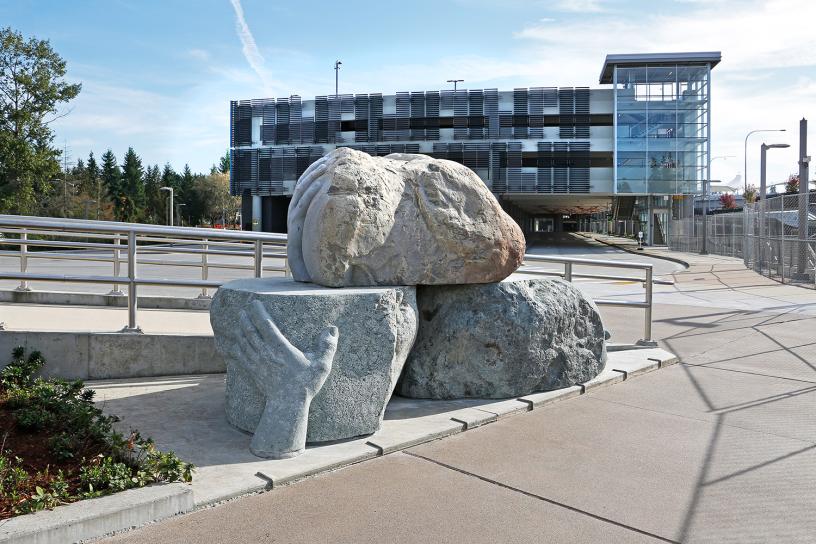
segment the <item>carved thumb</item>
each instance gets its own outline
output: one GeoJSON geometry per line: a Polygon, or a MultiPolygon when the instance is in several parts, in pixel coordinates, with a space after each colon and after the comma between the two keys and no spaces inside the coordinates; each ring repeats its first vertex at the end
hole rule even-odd
{"type": "Polygon", "coordinates": [[[315,349],[313,353],[313,361],[318,364],[325,366],[330,366],[336,351],[338,342],[339,334],[337,327],[333,326],[328,326],[323,332],[319,338],[315,349]]]}

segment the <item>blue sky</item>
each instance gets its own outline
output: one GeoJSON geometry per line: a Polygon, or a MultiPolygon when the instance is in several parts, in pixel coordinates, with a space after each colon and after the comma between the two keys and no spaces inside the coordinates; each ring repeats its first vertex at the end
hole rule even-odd
{"type": "MultiPolygon", "coordinates": [[[[131,144],[147,164],[168,162],[180,169],[186,161],[195,171],[205,171],[228,146],[228,100],[297,94],[306,97],[334,92],[333,60],[342,59],[340,92],[387,92],[444,88],[446,79],[463,78],[466,88],[595,85],[606,53],[721,50],[724,61],[713,71],[712,156],[734,156],[712,162],[713,178],[728,181],[743,171],[743,138],[749,129],[786,127],[787,133],[765,136],[768,142],[788,142],[793,148],[769,154],[769,178],[780,181],[796,169],[799,118],[810,117],[811,154],[816,156],[816,2],[785,0],[705,0],[630,1],[618,0],[416,0],[412,3],[362,0],[281,2],[253,0],[167,0],[53,1],[0,0],[0,25],[10,25],[24,34],[47,38],[68,63],[69,79],[83,82],[83,92],[70,105],[71,113],[55,124],[58,144],[66,142],[72,159],[85,156],[92,148],[98,156],[109,146],[120,158],[131,144]]],[[[754,135],[750,141],[748,181],[758,181],[758,147],[764,135],[754,135]]]]}

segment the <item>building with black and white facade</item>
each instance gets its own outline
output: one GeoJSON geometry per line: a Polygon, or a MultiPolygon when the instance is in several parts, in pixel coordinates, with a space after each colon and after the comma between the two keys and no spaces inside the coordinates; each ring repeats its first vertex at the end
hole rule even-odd
{"type": "Polygon", "coordinates": [[[231,101],[231,191],[242,196],[244,228],[285,233],[288,203],[297,179],[310,164],[336,147],[346,146],[379,156],[397,152],[421,153],[462,163],[476,172],[529,236],[535,232],[567,229],[590,214],[608,211],[616,218],[640,218],[648,227],[648,238],[664,238],[673,196],[699,193],[709,175],[710,139],[710,72],[720,60],[719,52],[628,55],[607,55],[597,88],[544,86],[509,90],[473,89],[319,96],[307,101],[296,95],[285,98],[231,101]]]}

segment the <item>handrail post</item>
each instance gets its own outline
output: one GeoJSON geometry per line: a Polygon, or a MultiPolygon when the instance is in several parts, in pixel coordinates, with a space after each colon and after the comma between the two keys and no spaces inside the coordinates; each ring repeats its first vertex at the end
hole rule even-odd
{"type": "MultiPolygon", "coordinates": [[[[208,280],[208,239],[204,237],[202,245],[203,252],[201,255],[201,280],[208,280]]],[[[207,299],[211,298],[208,294],[208,288],[204,285],[198,298],[202,298],[207,299]]]]}
{"type": "MultiPolygon", "coordinates": [[[[113,274],[115,277],[119,277],[121,269],[120,264],[120,236],[117,232],[114,239],[113,260],[113,274]]],[[[123,296],[124,294],[121,290],[118,283],[114,283],[112,289],[107,295],[119,296],[123,296]]]]}
{"type": "Polygon", "coordinates": [[[564,265],[565,265],[564,272],[564,277],[565,281],[572,282],[573,278],[572,277],[572,263],[570,262],[565,262],[564,265]]]}
{"type": "Polygon", "coordinates": [[[255,240],[254,245],[254,276],[257,278],[261,278],[262,276],[263,244],[263,240],[255,240]]]}
{"type": "Polygon", "coordinates": [[[657,346],[657,342],[652,339],[652,317],[653,295],[653,268],[649,265],[645,270],[645,301],[646,307],[644,308],[645,312],[644,323],[644,338],[638,341],[636,345],[647,346],[657,346]]]}
{"type": "MultiPolygon", "coordinates": [[[[28,234],[26,229],[23,229],[20,235],[21,242],[20,245],[20,272],[24,274],[27,272],[27,245],[25,242],[28,238],[28,234]]],[[[26,292],[31,291],[27,280],[21,280],[20,285],[14,290],[18,291],[22,291],[26,292]]]]}
{"type": "Polygon", "coordinates": [[[129,282],[128,293],[128,325],[123,328],[121,332],[134,333],[142,333],[142,331],[138,326],[136,321],[138,304],[137,291],[137,253],[136,232],[131,229],[128,233],[128,244],[127,248],[128,254],[128,278],[129,282]]]}

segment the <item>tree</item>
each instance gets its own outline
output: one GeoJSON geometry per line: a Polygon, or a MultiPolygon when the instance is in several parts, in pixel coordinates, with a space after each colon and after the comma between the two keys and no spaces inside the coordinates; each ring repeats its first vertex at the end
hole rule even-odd
{"type": "Polygon", "coordinates": [[[224,174],[228,174],[230,171],[230,154],[228,150],[220,159],[218,169],[220,173],[224,174]]]}
{"type": "Polygon", "coordinates": [[[148,222],[155,223],[161,223],[164,219],[166,214],[163,194],[160,190],[162,178],[161,172],[158,165],[148,166],[145,172],[144,179],[144,188],[146,205],[145,208],[145,218],[148,222]]]}
{"type": "Polygon", "coordinates": [[[746,203],[752,203],[756,202],[757,198],[758,191],[756,185],[749,185],[744,192],[744,199],[746,203]]]}
{"type": "Polygon", "coordinates": [[[132,147],[129,147],[124,158],[121,177],[120,187],[119,204],[117,207],[117,215],[120,221],[133,222],[138,220],[142,215],[144,211],[145,201],[145,188],[143,182],[143,176],[144,172],[141,160],[135,152],[132,147]]]}
{"type": "Polygon", "coordinates": [[[786,182],[785,189],[785,194],[795,194],[799,192],[799,174],[791,174],[788,178],[786,182]]]}
{"type": "Polygon", "coordinates": [[[719,197],[719,201],[723,209],[730,210],[736,208],[736,199],[734,194],[730,193],[724,193],[719,197]]]}
{"type": "Polygon", "coordinates": [[[232,197],[229,190],[229,175],[225,173],[217,173],[206,176],[200,176],[196,179],[194,187],[196,196],[195,200],[198,206],[197,216],[213,225],[217,223],[230,222],[240,208],[240,197],[232,197]]]}
{"type": "Polygon", "coordinates": [[[102,156],[102,164],[100,173],[101,183],[107,196],[111,201],[114,207],[115,216],[119,218],[118,211],[122,205],[118,199],[121,194],[121,173],[115,156],[109,148],[102,156]]]}
{"type": "Polygon", "coordinates": [[[0,211],[19,213],[33,213],[43,197],[52,190],[51,182],[60,172],[59,161],[60,151],[52,146],[53,136],[49,124],[57,118],[58,105],[77,97],[82,85],[65,83],[66,63],[51,47],[48,41],[34,38],[24,39],[22,34],[7,27],[0,29],[0,211]]]}

